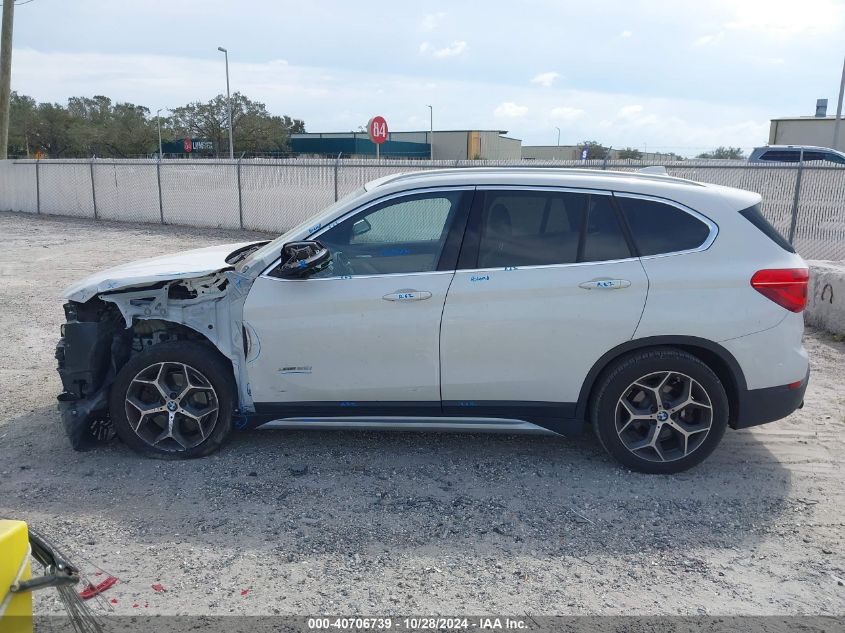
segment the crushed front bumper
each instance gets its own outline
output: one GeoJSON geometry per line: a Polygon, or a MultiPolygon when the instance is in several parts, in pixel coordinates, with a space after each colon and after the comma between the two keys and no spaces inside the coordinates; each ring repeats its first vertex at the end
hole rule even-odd
{"type": "Polygon", "coordinates": [[[70,302],[65,307],[67,323],[62,326],[62,337],[58,343],[55,355],[64,390],[58,397],[58,407],[62,417],[64,427],[74,449],[84,450],[92,446],[106,434],[105,424],[108,420],[108,397],[109,387],[114,377],[115,356],[128,354],[128,345],[120,334],[119,322],[111,318],[101,318],[97,320],[79,320],[78,310],[81,305],[70,302]]]}

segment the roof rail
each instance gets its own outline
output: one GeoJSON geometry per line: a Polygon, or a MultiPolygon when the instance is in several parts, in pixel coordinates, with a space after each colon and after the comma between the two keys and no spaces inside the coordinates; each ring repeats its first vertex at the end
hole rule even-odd
{"type": "Polygon", "coordinates": [[[670,176],[665,172],[665,167],[659,167],[663,172],[637,170],[624,172],[620,171],[548,166],[515,167],[482,167],[445,168],[402,173],[387,176],[368,182],[365,187],[370,190],[389,184],[401,181],[410,181],[435,176],[444,176],[473,173],[478,174],[502,174],[525,173],[536,174],[553,172],[568,176],[583,175],[622,179],[631,178],[642,180],[669,182],[694,186],[703,186],[703,184],[687,179],[670,176]]]}

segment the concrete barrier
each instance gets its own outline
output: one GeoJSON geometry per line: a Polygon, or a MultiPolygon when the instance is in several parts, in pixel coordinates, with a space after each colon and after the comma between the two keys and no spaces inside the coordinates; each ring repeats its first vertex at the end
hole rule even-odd
{"type": "Polygon", "coordinates": [[[845,335],[845,261],[809,261],[810,275],[808,294],[808,304],[805,313],[805,323],[835,334],[845,335]]]}

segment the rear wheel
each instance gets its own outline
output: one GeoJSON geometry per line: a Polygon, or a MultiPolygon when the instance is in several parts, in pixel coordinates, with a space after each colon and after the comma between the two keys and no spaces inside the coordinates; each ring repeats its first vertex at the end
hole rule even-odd
{"type": "Polygon", "coordinates": [[[698,358],[680,350],[667,348],[635,353],[618,361],[604,373],[592,404],[591,415],[595,431],[606,450],[621,463],[634,470],[646,473],[673,473],[685,470],[701,462],[715,449],[725,432],[729,415],[729,406],[724,388],[716,374],[698,358]]]}
{"type": "Polygon", "coordinates": [[[199,343],[180,341],[157,345],[133,357],[120,371],[112,387],[110,398],[110,413],[118,436],[133,449],[152,456],[167,458],[185,458],[205,456],[218,449],[231,432],[233,405],[233,382],[230,370],[218,353],[199,343]]]}

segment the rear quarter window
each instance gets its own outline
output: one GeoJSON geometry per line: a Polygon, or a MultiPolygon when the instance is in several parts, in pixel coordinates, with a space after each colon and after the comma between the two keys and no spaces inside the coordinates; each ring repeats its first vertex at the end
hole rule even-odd
{"type": "Polygon", "coordinates": [[[635,244],[641,256],[663,254],[691,250],[701,247],[709,237],[711,229],[706,223],[691,214],[671,205],[654,200],[617,196],[618,202],[631,232],[635,244]]]}
{"type": "Polygon", "coordinates": [[[794,253],[796,252],[792,245],[771,225],[761,213],[760,203],[738,212],[769,238],[786,251],[794,253]]]}

